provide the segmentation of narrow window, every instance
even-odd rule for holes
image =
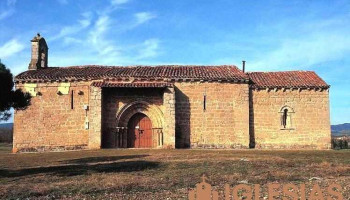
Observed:
[[[71,109],[74,109],[74,92],[72,89],[71,94]]]
[[[203,110],[206,111],[206,94],[204,94],[203,99]]]
[[[284,109],[283,113],[282,122],[283,127],[286,128],[287,126],[288,111],[288,109]]]
[[[281,129],[290,130],[294,129],[296,127],[293,127],[292,119],[294,114],[295,113],[293,108],[288,106],[284,106],[280,109],[279,114],[280,112],[280,127]]]

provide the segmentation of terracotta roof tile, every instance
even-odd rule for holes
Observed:
[[[97,81],[99,82],[94,82],[93,81],[92,86],[99,87],[121,87],[144,88],[158,88],[173,87],[174,84],[166,82],[134,82],[130,83],[118,82],[105,82]]]
[[[115,66],[90,66],[55,67],[50,67],[43,69],[26,71],[14,77],[16,81],[40,81],[63,80],[71,80],[88,79],[95,80],[113,78],[128,78],[132,77],[136,78],[153,79],[183,79],[206,80],[232,80],[241,81],[248,80],[248,76],[235,66],[177,66],[173,65],[155,66],[131,66],[127,67]]]
[[[313,71],[283,71],[281,72],[251,72],[247,73],[252,82],[253,82],[251,86],[254,88],[329,88],[329,85],[323,80]]]
[[[309,71],[293,71],[271,72],[250,72],[245,74],[235,66],[228,65],[218,66],[198,66],[186,65],[182,66],[174,65],[150,66],[128,66],[124,67],[120,66],[100,66],[89,65],[85,66],[57,67],[49,67],[44,69],[24,71],[15,77],[15,81],[49,81],[82,80],[100,80],[132,78],[147,79],[189,79],[197,81],[201,80],[210,81],[222,80],[235,81],[246,81],[250,79],[252,83],[251,86],[255,88],[293,88],[329,88],[329,85],[318,76],[315,72]],[[134,84],[133,87],[145,87],[141,85]],[[108,87],[106,84],[102,87]],[[122,88],[122,85],[117,86]]]

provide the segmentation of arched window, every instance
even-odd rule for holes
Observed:
[[[288,106],[284,106],[280,109],[281,119],[281,129],[293,129],[292,118],[294,114],[294,110],[290,107]]]
[[[288,121],[288,109],[284,109],[282,119],[282,125],[285,129],[286,128],[288,124],[287,119]]]

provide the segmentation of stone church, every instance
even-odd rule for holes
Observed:
[[[15,110],[14,121],[13,152],[74,150],[82,149],[119,148],[252,148],[279,149],[330,149],[331,134],[330,130],[329,85],[314,72],[310,71],[248,72],[241,70],[235,66],[177,66],[173,65],[151,66],[90,66],[48,67],[48,47],[44,38],[38,34],[31,41],[31,59],[28,70],[15,77],[16,88],[20,88],[32,95],[31,105],[25,110]]]

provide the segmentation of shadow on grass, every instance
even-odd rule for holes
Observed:
[[[112,161],[115,161],[123,159],[127,159],[138,158],[148,156],[146,155],[137,155],[135,156],[124,156],[102,157],[96,157],[76,159],[64,162],[69,163],[76,163],[78,164],[73,164],[43,167],[28,168],[24,169],[12,170],[0,170],[0,177],[18,177],[30,175],[45,174],[49,174],[61,176],[71,176],[84,175],[96,173],[109,173],[128,172],[141,171],[150,169],[159,168],[160,164],[159,162],[147,161],[142,160],[132,161],[123,161],[110,163]],[[108,161],[109,163],[95,163],[97,162],[107,162]],[[90,163],[94,163],[96,164],[88,164]]]
[[[141,158],[149,156],[150,155],[125,155],[123,156],[110,156],[92,157],[88,157],[76,159],[62,161],[63,163],[70,164],[89,164],[101,162],[109,162],[116,161],[124,159],[130,159]]]
[[[12,149],[12,143],[1,143],[0,141],[0,153],[11,153]]]

